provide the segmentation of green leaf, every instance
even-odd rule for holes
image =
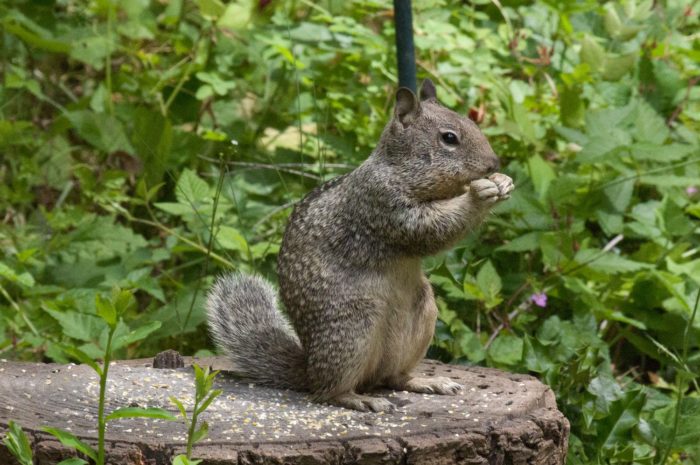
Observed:
[[[581,98],[582,89],[578,86],[570,87],[564,85],[559,94],[559,99],[560,117],[563,125],[570,127],[577,127],[582,125],[584,121],[585,107],[583,100]]]
[[[656,161],[662,159],[666,162],[669,162],[681,160],[692,154],[696,153],[697,148],[688,144],[673,143],[665,145],[659,145],[654,143],[644,142],[637,142],[630,147],[630,154],[636,161]]]
[[[112,293],[112,302],[117,315],[121,316],[125,313],[136,304],[133,294],[130,290],[114,289]]]
[[[243,29],[250,24],[253,17],[254,8],[251,1],[239,1],[237,2],[228,4],[224,12],[219,19],[217,26],[221,28],[231,29],[235,31]]]
[[[206,373],[197,363],[193,364],[193,368],[195,375],[195,380],[196,392],[199,397],[206,390],[206,377],[208,373],[208,367],[206,367]]]
[[[158,202],[153,204],[155,207],[163,211],[172,215],[181,216],[189,215],[195,212],[195,211],[190,204],[186,204],[171,202]]]
[[[476,277],[477,285],[484,295],[487,307],[491,308],[497,305],[501,300],[499,294],[502,288],[502,281],[491,261],[487,260],[485,264],[480,269]]]
[[[149,418],[162,419],[172,421],[178,418],[166,410],[161,408],[151,407],[147,408],[135,407],[123,407],[115,410],[106,416],[106,421],[122,418]]]
[[[202,460],[198,460],[188,459],[186,455],[180,455],[176,456],[173,460],[172,465],[197,465],[202,462]]]
[[[653,107],[645,102],[642,101],[637,104],[635,121],[633,126],[635,130],[634,134],[637,141],[658,145],[662,144],[670,137],[670,131],[664,119],[659,113],[655,111]]]
[[[530,157],[527,163],[529,175],[533,182],[535,190],[539,197],[540,201],[544,199],[547,193],[550,183],[555,179],[556,175],[554,171],[549,164],[538,155],[537,154]]]
[[[186,422],[188,418],[187,412],[184,406],[180,400],[173,396],[169,396],[169,400],[177,407],[181,415]]]
[[[606,58],[602,75],[604,79],[612,81],[618,81],[628,73],[634,69],[639,53],[636,51],[631,53],[619,55],[615,54],[609,54]]]
[[[599,448],[612,448],[619,444],[623,444],[631,439],[631,431],[639,423],[641,411],[645,401],[645,395],[641,389],[630,389],[622,395],[620,399],[615,400],[610,403],[609,411],[609,415],[599,420],[596,424],[597,435],[596,436],[596,442]]]
[[[90,366],[98,375],[98,376],[102,376],[102,368],[89,356],[83,351],[79,348],[62,344],[56,344],[65,354],[83,364]]]
[[[478,335],[469,328],[465,326],[459,330],[455,337],[459,344],[460,349],[462,352],[471,362],[476,363],[483,361],[486,357],[486,352],[484,348],[484,345],[481,341]]]
[[[18,37],[25,42],[33,47],[55,53],[69,53],[71,49],[71,42],[54,38],[50,33],[14,9],[12,9],[5,13],[2,22],[2,26],[5,31]]]
[[[603,191],[608,200],[617,213],[624,213],[630,205],[634,189],[635,181],[633,178],[625,181],[616,183],[606,187]]]
[[[645,269],[650,269],[654,266],[645,263],[634,261],[612,252],[603,252],[598,249],[582,249],[575,255],[575,261],[580,264],[586,264],[589,268],[603,272],[612,274],[639,271]]]
[[[206,421],[202,421],[198,430],[193,434],[192,441],[194,443],[198,442],[202,439],[206,437],[208,435],[209,427],[208,423]]]
[[[66,118],[70,121],[79,136],[96,148],[108,154],[121,151],[130,154],[134,154],[135,152],[125,133],[122,123],[114,117],[103,113],[97,113],[87,110],[79,110],[65,113]]]
[[[162,23],[167,25],[172,26],[176,25],[179,21],[181,17],[184,0],[175,0],[167,2],[167,6],[159,19]]]
[[[595,41],[593,37],[586,35],[582,41],[581,52],[581,61],[589,65],[593,71],[598,71],[602,70],[605,64],[605,50]]]
[[[493,362],[497,364],[508,365],[514,365],[520,362],[523,356],[523,340],[511,334],[503,333],[496,337],[496,338],[488,349],[488,355]]]
[[[680,406],[680,414],[678,430],[674,441],[673,450],[682,451],[689,448],[698,446],[698,438],[700,438],[700,399],[691,397],[686,397],[682,399]],[[668,446],[672,437],[672,429],[675,422],[676,411],[678,408],[678,404],[675,400],[667,406],[654,412],[653,419],[651,423],[657,435],[659,443]]]
[[[91,446],[77,438],[76,436],[69,432],[57,428],[49,427],[44,427],[42,430],[54,436],[64,445],[68,447],[79,451],[95,461],[97,460],[97,453]]]
[[[104,68],[107,56],[109,55],[113,47],[107,36],[101,35],[88,37],[79,39],[74,42],[70,52],[71,58],[82,62],[98,70],[102,70]]]
[[[539,247],[541,233],[537,231],[529,232],[521,236],[519,236],[496,249],[498,251],[521,252],[535,250]]]
[[[223,3],[219,0],[196,0],[199,7],[200,13],[203,17],[211,20],[215,20],[224,13],[225,7]]]
[[[115,337],[112,348],[115,350],[133,343],[144,339],[161,327],[162,323],[159,321],[152,321],[152,322],[145,324],[126,334],[121,336]]]
[[[198,413],[204,412],[209,406],[223,391],[219,389],[210,392],[209,396],[202,403],[198,408]]]
[[[615,402],[621,399],[624,393],[620,385],[616,382],[614,378],[606,374],[597,376],[591,380],[586,390],[595,397],[594,405],[595,411],[595,415],[599,416],[608,415],[614,402]]]
[[[216,236],[216,242],[225,249],[238,251],[244,253],[248,253],[248,244],[244,236],[235,228],[227,226],[221,226]]]
[[[604,232],[608,235],[614,235],[619,234],[623,232],[624,220],[622,214],[613,213],[603,210],[597,210],[595,213],[599,223]]]
[[[435,285],[442,289],[442,290],[447,297],[458,300],[467,299],[467,296],[465,295],[463,290],[459,288],[452,278],[441,276],[435,273],[429,275],[430,281]]]
[[[612,3],[605,4],[605,10],[604,23],[606,31],[610,36],[614,37],[620,34],[620,32],[622,29],[622,23]]]
[[[195,75],[200,81],[204,82],[209,85],[215,94],[222,96],[226,95],[228,92],[236,86],[235,81],[229,80],[225,80],[221,79],[220,75],[216,73],[203,72],[199,72]],[[201,96],[197,96],[198,99],[202,100]]]
[[[8,424],[8,430],[3,440],[3,442],[15,458],[19,461],[20,465],[33,465],[33,453],[28,438],[20,426],[13,421],[11,419]]]
[[[66,459],[58,463],[57,465],[88,465],[88,462],[80,458],[75,457],[73,458]]]
[[[175,192],[178,202],[184,205],[196,205],[200,202],[209,200],[209,188],[206,182],[197,176],[195,172],[189,169],[184,169],[177,183]]]
[[[677,275],[685,274],[699,285],[700,285],[700,259],[693,260],[683,263],[678,263],[671,258],[666,256],[666,262],[668,271]]]
[[[33,277],[29,272],[25,272],[18,274],[12,269],[0,261],[0,277],[2,277],[13,283],[14,283],[26,288],[30,288],[34,286],[35,282]]]
[[[147,185],[152,186],[161,182],[168,166],[170,159],[173,140],[173,129],[171,121],[156,111],[149,111],[142,108],[135,112],[134,130],[131,135],[131,140],[135,149],[143,163],[143,174]]]
[[[65,335],[83,341],[90,342],[98,339],[104,327],[104,322],[99,318],[93,315],[86,314],[73,311],[60,311],[49,309],[45,311],[58,321]]]
[[[514,121],[517,125],[519,131],[526,141],[535,145],[539,142],[537,136],[535,127],[532,121],[531,116],[524,106],[524,105],[513,101],[511,105],[512,109],[512,116]]]
[[[117,312],[112,301],[104,299],[100,294],[96,294],[95,299],[96,313],[112,328],[116,327],[117,321]]]

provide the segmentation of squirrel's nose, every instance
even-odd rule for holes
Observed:
[[[500,161],[496,155],[493,155],[488,159],[487,164],[487,168],[490,173],[496,172],[500,167]]]

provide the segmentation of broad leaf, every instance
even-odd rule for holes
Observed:
[[[45,311],[58,321],[65,335],[83,341],[90,342],[98,339],[105,326],[103,321],[99,318],[93,315],[85,314],[73,311],[60,311],[49,309]]]
[[[134,154],[135,152],[124,130],[122,123],[114,117],[103,113],[97,113],[87,110],[78,110],[67,113],[66,116],[80,136],[96,148],[105,152],[108,154],[121,151],[130,154]]]
[[[140,326],[136,329],[131,331],[126,334],[116,337],[113,342],[112,348],[115,350],[128,345],[142,340],[161,327],[161,322],[157,321],[154,321]]]
[[[178,201],[179,202],[184,205],[196,205],[201,202],[209,199],[209,188],[205,181],[198,177],[196,173],[189,169],[185,169],[180,176],[176,186],[175,194]]]
[[[621,398],[610,402],[609,415],[601,419],[597,423],[597,435],[596,440],[598,447],[605,448],[609,448],[613,447],[617,444],[623,444],[630,439],[631,431],[639,422],[642,407],[645,401],[645,396],[641,389],[631,389],[624,393]]]

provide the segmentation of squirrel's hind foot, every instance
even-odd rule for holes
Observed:
[[[327,400],[329,404],[360,411],[366,412],[370,411],[377,412],[392,412],[396,410],[396,406],[386,399],[379,397],[374,397],[362,395],[352,392],[348,392]]]

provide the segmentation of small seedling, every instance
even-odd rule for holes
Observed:
[[[10,420],[8,425],[9,429],[6,435],[3,439],[3,442],[9,450],[12,455],[16,458],[20,465],[33,465],[33,460],[32,451],[27,437],[19,425]]]
[[[219,371],[210,372],[210,368],[206,367],[204,370],[195,364],[193,366],[195,374],[195,398],[191,416],[189,416],[182,402],[171,395],[170,400],[178,409],[182,418],[189,424],[187,439],[186,455],[179,455],[173,459],[173,465],[195,465],[201,462],[200,460],[192,460],[191,455],[193,445],[207,436],[208,432],[208,423],[203,420],[198,428],[198,416],[206,410],[211,404],[223,391],[219,389],[212,389],[214,379],[218,375]]]
[[[61,349],[69,356],[91,367],[99,377],[100,383],[98,413],[98,439],[97,450],[71,433],[57,428],[47,427],[42,429],[57,438],[63,445],[79,451],[99,465],[105,465],[105,434],[108,421],[120,418],[152,418],[170,420],[177,418],[166,410],[158,408],[125,407],[117,409],[106,415],[105,410],[105,398],[109,368],[115,350],[145,338],[151,333],[160,327],[160,322],[154,322],[132,331],[121,331],[125,325],[122,319],[122,315],[135,304],[131,291],[115,289],[112,293],[111,299],[107,300],[98,295],[96,299],[96,308],[97,314],[107,325],[107,335],[104,347],[103,363],[100,365],[82,350],[74,346],[60,345]],[[82,459],[74,458],[60,463],[63,465],[75,465],[88,463]],[[119,335],[115,336],[118,327],[120,327]]]

